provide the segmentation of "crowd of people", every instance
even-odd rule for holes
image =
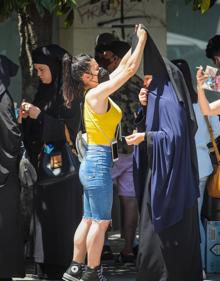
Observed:
[[[213,169],[207,144],[211,142],[204,115],[208,115],[215,137],[220,136],[220,100],[211,103],[207,100],[203,86],[208,77],[201,65],[196,73],[197,89],[194,88],[188,62],[181,58],[171,61],[162,57],[148,31],[140,24],[135,27],[131,44],[120,40],[112,34],[105,33],[98,37],[94,57],[87,54],[73,56],[56,44],[36,48],[32,53],[33,66],[39,78],[39,84],[32,102],[23,100],[17,117],[13,101],[8,89],[10,78],[16,75],[18,66],[5,56],[0,56],[0,219],[0,281],[11,281],[13,277],[25,277],[25,258],[30,258],[36,266],[36,274],[42,279],[62,279],[66,281],[106,281],[101,263],[104,249],[112,253],[108,241],[108,231],[112,221],[113,184],[116,185],[121,211],[121,236],[125,241],[120,253],[120,261],[136,263],[137,267],[136,281],[202,281],[205,277],[205,244],[206,239],[204,222],[202,218],[202,208],[207,180]],[[49,154],[63,147],[67,143],[66,130],[73,145],[73,153],[77,153],[75,143],[81,123],[87,134],[87,147],[78,173],[48,185],[40,182],[39,163],[42,152]],[[29,240],[25,241],[20,203],[20,194],[23,182],[19,175],[20,161],[25,150],[28,156],[28,160],[35,168],[38,178],[33,187],[33,200],[29,231]],[[211,59],[216,66],[220,68],[220,34],[209,40],[206,50],[206,56]],[[136,74],[143,59],[143,79]],[[137,228],[139,232],[138,251],[136,237]],[[62,164],[62,160],[58,157],[53,159]],[[115,142],[119,150],[115,152]]]

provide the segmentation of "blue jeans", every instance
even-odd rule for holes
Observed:
[[[84,203],[84,209],[83,218],[98,220],[111,220],[111,214],[113,198],[113,188],[111,172],[112,166],[112,158],[111,147],[100,145],[89,145],[85,156],[80,166],[79,177],[84,189],[84,193],[83,197]]]
[[[198,206],[199,220],[200,234],[201,240],[200,247],[201,251],[202,261],[203,268],[205,268],[205,256],[206,238],[206,234],[204,226],[201,219],[201,211],[203,203],[205,187],[206,187],[206,184],[208,177],[202,177],[204,178],[200,178],[199,184],[200,196],[198,199]]]

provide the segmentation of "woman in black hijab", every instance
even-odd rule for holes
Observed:
[[[0,281],[8,281],[12,280],[12,277],[24,277],[24,238],[22,234],[21,223],[20,200],[20,183],[18,177],[18,161],[20,160],[21,148],[21,134],[16,120],[13,102],[12,98],[7,88],[10,84],[10,78],[16,75],[18,68],[19,67],[6,57],[7,56],[0,55],[0,130],[1,134],[0,141]]]
[[[34,198],[33,233],[33,254],[34,260],[38,265],[38,274],[42,273],[44,278],[55,279],[61,279],[62,274],[72,260],[73,244],[73,238],[75,230],[80,221],[82,213],[82,208],[81,187],[79,182],[78,175],[61,182],[47,186],[37,184],[35,189]],[[62,59],[66,51],[57,45],[50,45],[35,49],[32,54],[34,67],[40,80],[39,87],[32,105],[26,102],[22,104],[23,112],[23,117],[29,117],[23,121],[25,144],[34,165],[37,166],[38,155],[41,151],[44,144],[51,144],[55,147],[62,145],[65,141],[65,123],[67,126],[73,143],[75,143],[75,137],[79,125],[80,111],[80,101],[76,99],[72,102],[71,108],[66,108],[64,104],[62,92]]]

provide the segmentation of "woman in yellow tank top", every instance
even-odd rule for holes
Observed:
[[[100,259],[103,246],[105,233],[111,221],[111,213],[113,192],[112,187],[111,169],[112,167],[112,150],[111,145],[114,139],[116,128],[121,119],[122,114],[120,109],[109,97],[134,75],[138,71],[147,37],[147,32],[138,25],[136,31],[138,39],[138,43],[133,53],[129,49],[128,53],[124,56],[116,70],[109,75],[107,71],[99,67],[95,59],[87,55],[80,55],[64,61],[64,98],[68,107],[76,96],[85,94],[84,113],[84,122],[86,129],[88,140],[88,148],[85,156],[81,164],[79,175],[84,188],[84,212],[82,220],[75,233],[74,240],[74,246],[73,261],[63,276],[64,281],[75,281],[79,280],[84,281],[102,281],[106,280],[102,273],[102,269],[100,265]],[[84,262],[87,253],[87,266],[84,271]]]

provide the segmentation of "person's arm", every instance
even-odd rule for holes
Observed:
[[[204,115],[219,115],[220,113],[220,100],[214,101],[216,102],[209,103],[205,95],[205,92],[203,88],[203,85],[205,81],[209,77],[203,71],[202,67],[200,67],[197,72],[196,79],[197,77],[197,86],[198,100],[201,110]]]
[[[139,131],[130,135],[125,138],[128,145],[137,145],[144,141],[147,137],[147,133],[145,132],[139,132],[140,128],[143,129],[144,129],[145,125],[145,114],[144,116],[143,111],[146,111],[146,108],[148,99],[147,94],[148,96],[147,89],[142,87],[139,93],[139,99],[140,103],[143,107],[139,113],[135,121],[136,126],[138,130]]]
[[[120,70],[116,76],[105,82],[100,84],[96,87],[92,89],[87,93],[86,98],[92,106],[93,108],[93,99],[95,100],[94,103],[98,100],[104,100],[113,93],[117,90],[136,73],[139,67],[142,57],[147,37],[147,34],[145,30],[141,28],[141,24],[140,26],[139,24],[137,32],[138,39],[138,43],[134,51],[127,60],[127,57],[126,59],[126,63],[122,65],[119,66]]]

